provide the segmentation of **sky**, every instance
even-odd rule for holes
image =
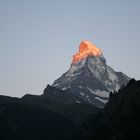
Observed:
[[[5,95],[17,97],[21,97],[25,94],[42,94],[47,84],[51,84],[64,73],[69,69],[72,59],[72,57],[78,50],[79,45],[82,40],[89,40],[94,43],[97,47],[101,49],[109,65],[117,71],[121,71],[131,77],[136,79],[140,79],[140,6],[140,0],[0,0],[0,95]]]

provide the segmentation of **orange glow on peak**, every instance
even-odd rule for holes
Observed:
[[[87,57],[92,56],[100,56],[102,53],[100,49],[98,48],[93,44],[89,41],[85,40],[86,41],[82,41],[80,44],[79,48],[79,52],[77,53],[73,56],[73,60],[72,63],[75,63]]]

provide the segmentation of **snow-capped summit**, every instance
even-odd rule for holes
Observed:
[[[79,47],[79,52],[76,53],[73,57],[73,63],[76,63],[81,60],[87,57],[92,56],[98,56],[102,55],[102,53],[100,49],[98,48],[93,44],[89,41],[85,40],[87,41],[82,41]]]
[[[56,80],[52,86],[67,91],[72,94],[81,98],[88,103],[91,103],[99,107],[103,107],[108,100],[109,94],[109,92],[113,91],[117,91],[122,85],[126,85],[130,78],[128,77],[124,74],[120,72],[115,72],[111,67],[106,64],[106,61],[103,55],[101,50],[99,49],[89,41],[82,41],[79,47],[79,52],[77,53],[73,56],[73,60],[69,70],[64,74],[57,80]]]

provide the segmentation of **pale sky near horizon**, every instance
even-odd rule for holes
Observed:
[[[140,79],[140,6],[140,0],[0,0],[0,95],[6,95],[20,97],[27,93],[34,94],[42,94],[45,87],[49,84],[51,84],[65,72],[69,69],[73,55],[77,52],[79,45],[82,40],[89,40],[96,44],[97,47],[101,49],[109,65],[117,71],[121,71],[131,77],[136,79]]]

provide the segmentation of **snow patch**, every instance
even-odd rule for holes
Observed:
[[[80,91],[80,95],[85,96],[85,94],[81,92]]]
[[[81,85],[77,86],[81,89],[82,89],[82,86]]]
[[[107,72],[108,70],[108,75],[110,80],[113,81],[113,82],[118,80],[118,78],[116,74],[112,69],[108,67]]]
[[[81,72],[77,72],[79,73],[69,73],[65,76],[69,77],[72,77],[77,76],[81,74]]]
[[[101,97],[107,97],[108,99],[109,95],[109,92],[98,90],[93,91],[91,88],[87,87],[88,89],[91,93]]]
[[[76,103],[81,103],[81,102],[77,100]]]
[[[107,100],[104,100],[98,97],[96,97],[94,98],[104,103],[107,103]]]
[[[67,88],[68,87],[64,87],[63,89],[62,87],[62,90],[66,90]]]
[[[95,94],[95,93],[91,88],[87,87],[87,88],[91,93]]]
[[[60,84],[58,83],[57,83],[52,86],[56,87]]]
[[[105,97],[109,98],[109,92],[98,90],[95,91],[96,95],[97,95],[101,97]]]

